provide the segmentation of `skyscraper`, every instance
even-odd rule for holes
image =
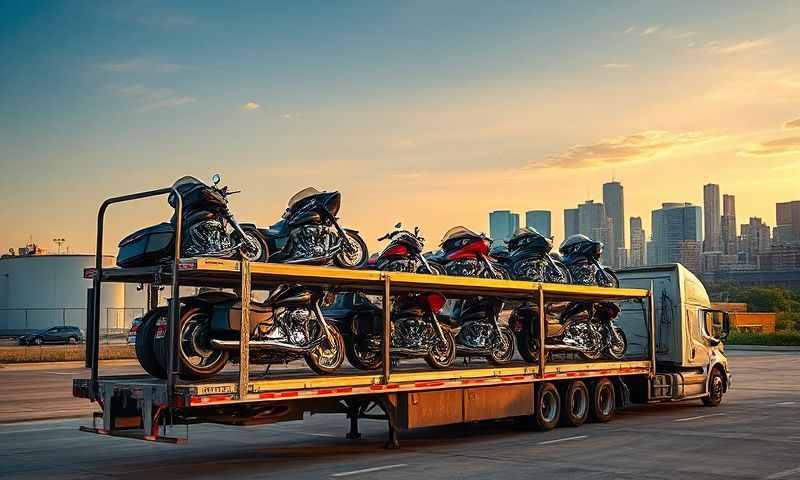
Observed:
[[[577,208],[571,209],[564,209],[564,229],[565,239],[568,238],[572,235],[578,234],[580,225],[579,220],[579,212]]]
[[[499,211],[494,211],[489,214],[490,236],[494,241],[508,241],[516,230],[519,228],[519,214],[513,213],[509,210],[497,210]]]
[[[702,238],[703,220],[700,207],[688,203],[663,203],[662,208],[652,211],[652,252],[648,252],[648,260],[652,259],[655,264],[680,262],[682,257],[688,255],[694,256],[696,250],[688,242],[694,242],[698,244],[698,249]]]
[[[800,200],[785,202],[776,204],[776,227],[775,237],[776,243],[782,244],[785,243],[800,242]]]
[[[720,248],[723,253],[729,255],[737,254],[736,214],[735,216],[735,198],[733,195],[723,194],[723,212],[720,225]]]
[[[629,265],[633,267],[645,265],[646,258],[645,249],[645,232],[643,228],[641,217],[630,217],[630,257]]]
[[[720,194],[719,185],[713,184],[706,184],[704,187],[704,205],[705,237],[703,247],[703,251],[720,251],[720,225],[721,221],[720,210]]]
[[[535,229],[544,236],[551,236],[551,212],[543,210],[532,210],[527,212],[526,213],[526,226]]]
[[[578,206],[578,233],[585,235],[595,240],[603,242],[605,246],[603,256],[603,261],[608,264],[614,256],[613,241],[611,237],[613,232],[603,204],[601,203],[596,203],[592,200],[588,200]]]
[[[748,224],[741,224],[741,234],[740,243],[747,263],[756,264],[757,254],[767,251],[770,247],[771,242],[770,233],[770,227],[763,222],[761,218],[757,217],[750,217]]]
[[[603,184],[603,202],[606,214],[612,220],[612,238],[609,246],[613,252],[611,260],[612,266],[620,266],[620,260],[617,253],[620,249],[625,249],[625,228],[624,197],[623,186],[618,181],[614,181]]]

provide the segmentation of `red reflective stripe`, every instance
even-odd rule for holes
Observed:
[[[552,378],[556,376],[558,374],[554,373],[546,373],[542,376],[545,378]]]
[[[351,387],[345,387],[341,388],[337,388],[336,391],[338,393],[349,393],[353,391],[353,388]]]
[[[422,388],[440,386],[445,384],[445,382],[441,381],[430,381],[428,382],[416,382],[414,385],[415,387]]]
[[[281,392],[280,394],[280,397],[284,398],[289,397],[296,397],[300,394],[299,393],[298,391],[289,391],[285,392]]]

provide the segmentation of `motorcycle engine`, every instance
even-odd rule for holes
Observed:
[[[584,285],[596,285],[596,266],[584,263],[569,267],[570,272],[572,277],[573,283]]]
[[[546,281],[546,263],[544,260],[535,258],[526,258],[514,264],[514,278],[527,280],[537,282]]]
[[[275,319],[270,325],[260,323],[255,333],[258,340],[276,340],[285,342],[300,346],[306,345],[312,340],[309,329],[309,325],[314,321],[313,314],[309,309],[303,308],[295,308],[291,309],[284,309],[276,312]]]
[[[395,320],[392,338],[392,346],[399,348],[422,349],[428,342],[428,323],[421,318],[417,317],[411,317]]]
[[[195,223],[188,228],[188,237],[184,243],[183,248],[183,254],[187,256],[217,256],[226,253],[231,253],[234,246],[233,241],[226,231],[224,226],[220,220],[216,219],[210,219]]]
[[[316,259],[325,256],[334,244],[335,236],[328,226],[321,225],[305,225],[296,229],[291,232],[293,250],[289,261],[298,261]]]
[[[396,260],[393,260],[386,264],[384,268],[385,271],[408,272],[412,273],[416,272],[416,261],[409,259],[400,259]]]
[[[461,329],[458,336],[459,343],[471,348],[480,349],[490,349],[493,333],[493,326],[485,322],[473,321],[465,324]]]
[[[461,260],[455,260],[447,264],[445,268],[447,275],[455,276],[476,277],[480,276],[482,272],[482,266],[476,259],[463,259]]]
[[[590,350],[600,342],[600,336],[597,327],[588,322],[582,322],[576,322],[569,326],[563,336],[563,343],[567,345],[578,347],[585,350]]]

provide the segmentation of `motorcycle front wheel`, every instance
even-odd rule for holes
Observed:
[[[611,268],[603,266],[603,272],[598,271],[597,270],[596,277],[596,281],[599,286],[614,288],[619,288],[620,284],[619,280],[615,272]],[[607,277],[611,280],[606,281],[603,275],[604,272],[606,277]]]
[[[348,242],[349,246],[345,245],[338,255],[335,255],[334,262],[338,267],[350,269],[357,269],[362,267],[366,264],[369,255],[367,246],[363,239],[355,232],[345,230],[346,238],[342,240]]]
[[[456,356],[456,348],[455,339],[452,333],[448,328],[441,326],[445,339],[439,339],[437,334],[434,333],[433,345],[425,360],[431,368],[438,369],[444,369],[450,367],[454,361]]]
[[[355,338],[351,338],[351,340],[346,347],[345,351],[348,362],[354,367],[361,370],[374,370],[379,369],[382,365],[382,352],[371,350],[361,345],[359,339]]]
[[[513,333],[509,327],[500,327],[502,337],[493,348],[492,353],[487,358],[489,362],[495,365],[503,365],[508,363],[513,359],[515,351],[515,338]]]
[[[269,256],[267,242],[259,232],[252,230],[244,230],[245,237],[239,250],[239,253],[242,258],[252,262],[266,262]]]
[[[338,329],[332,325],[328,325],[333,339],[333,346],[327,339],[318,347],[306,355],[305,359],[308,366],[315,372],[319,374],[329,374],[334,372],[343,364],[345,357],[345,344],[342,336]]]
[[[627,341],[624,332],[619,328],[615,326],[611,326],[613,330],[610,334],[610,338],[608,343],[607,354],[609,357],[615,360],[623,360],[627,347]]]

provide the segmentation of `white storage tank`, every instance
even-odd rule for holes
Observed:
[[[82,278],[84,269],[95,266],[95,255],[68,255],[55,255],[16,256],[0,258],[0,336],[13,336],[58,325],[77,326],[85,330],[87,289],[92,286],[92,280]],[[100,321],[102,330],[123,330],[129,327],[131,319],[140,313],[125,309],[125,294],[123,284],[105,283],[102,290]],[[103,256],[103,267],[115,266],[115,257]]]

